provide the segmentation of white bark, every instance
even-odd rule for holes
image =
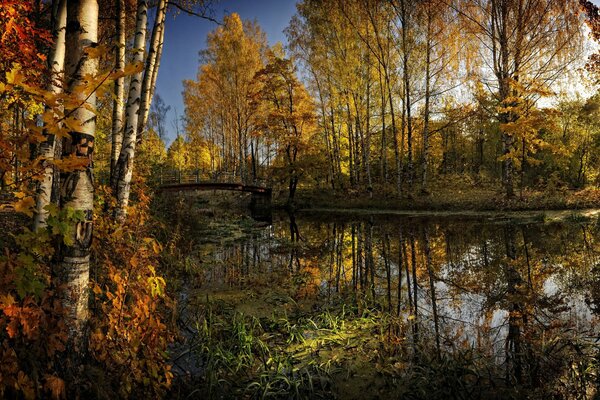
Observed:
[[[115,216],[117,220],[123,220],[127,213],[127,208],[129,199],[137,134],[141,97],[141,89],[143,74],[142,70],[133,76],[130,84],[129,93],[126,110],[126,121],[124,137],[118,161],[116,167],[116,188],[117,206],[115,210]],[[146,38],[146,34],[147,14],[148,4],[147,0],[138,0],[138,4],[136,20],[136,31],[134,43],[134,64],[144,64],[144,53]]]
[[[42,158],[44,168],[43,177],[39,185],[36,201],[36,213],[34,219],[34,230],[37,231],[45,227],[48,213],[45,207],[50,204],[53,184],[54,168],[52,164],[54,157],[55,139],[54,135],[46,134],[46,141],[40,145],[40,154]],[[66,0],[59,0],[57,9],[55,26],[53,27],[55,43],[49,58],[49,64],[51,76],[51,80],[48,89],[52,94],[58,94],[62,92],[62,84],[64,77],[65,47],[65,43],[67,12],[67,4]]]
[[[97,0],[70,0],[68,3],[66,37],[66,73],[69,81],[68,92],[81,102],[81,106],[70,111],[72,117],[76,119],[82,127],[80,132],[70,132],[69,140],[65,142],[64,155],[72,154],[87,161],[85,170],[79,170],[66,173],[61,180],[61,207],[81,212],[84,217],[81,221],[73,222],[72,245],[61,245],[59,249],[58,260],[53,270],[53,283],[59,294],[63,305],[65,322],[68,328],[69,340],[75,351],[84,351],[85,328],[88,316],[88,297],[90,249],[92,236],[94,184],[92,157],[96,124],[96,93],[90,93],[89,78],[97,73],[99,59],[90,57],[85,53],[85,49],[97,45],[98,6]]]
[[[115,96],[113,103],[112,130],[111,162],[110,177],[111,186],[115,187],[116,178],[115,174],[116,165],[120,152],[122,143],[123,133],[124,100],[125,98],[125,76],[120,76],[115,82],[115,88],[114,92]],[[125,0],[116,0],[116,16],[115,21],[117,33],[117,40],[115,52],[115,72],[123,72],[125,67],[125,58],[126,42],[125,25],[126,21],[125,10]]]
[[[149,51],[146,60],[146,65],[141,92],[141,101],[138,124],[138,135],[140,139],[146,128],[149,115],[150,106],[158,73],[162,51],[163,40],[165,28],[165,19],[168,0],[160,0],[157,6],[157,11],[151,37]]]

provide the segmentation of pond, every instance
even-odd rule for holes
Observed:
[[[193,275],[182,290],[181,324],[186,327],[185,354],[174,363],[174,369],[190,374],[190,385],[211,397],[284,398],[374,398],[404,396],[408,398],[594,398],[599,382],[597,367],[600,357],[598,314],[600,307],[600,228],[598,221],[573,218],[551,222],[479,216],[441,217],[377,215],[285,214],[277,214],[270,225],[242,224],[237,235],[218,235],[219,229],[206,229],[189,259],[188,272]]]

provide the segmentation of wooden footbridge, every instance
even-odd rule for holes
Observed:
[[[241,182],[239,177],[236,177],[232,174],[223,173],[211,174],[203,174],[199,171],[186,172],[176,171],[164,171],[160,173],[159,190],[162,191],[190,192],[199,191],[234,191],[251,193],[251,202],[250,206],[254,216],[260,219],[266,218],[266,214],[270,219],[272,190],[264,181],[256,180],[249,184]]]
[[[169,171],[160,173],[160,181],[159,188],[163,191],[183,191],[206,190],[216,190],[237,191],[244,192],[271,197],[272,189],[266,186],[265,181],[257,180],[250,184],[242,183],[238,177],[233,176],[233,174],[220,173],[218,174],[204,175],[197,171],[189,172]]]

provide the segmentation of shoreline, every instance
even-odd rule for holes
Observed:
[[[561,221],[567,219],[591,219],[600,217],[600,208],[556,210],[527,210],[523,211],[515,210],[449,210],[445,211],[437,210],[403,210],[381,209],[347,208],[335,208],[319,207],[317,208],[300,208],[294,211],[300,214],[325,214],[345,216],[351,215],[372,216],[392,216],[412,218],[458,218],[475,219],[498,220],[514,219],[523,220],[529,219],[546,222]]]
[[[499,193],[488,189],[465,188],[450,191],[446,190],[433,192],[428,195],[416,195],[412,197],[399,197],[389,194],[370,197],[362,194],[352,193],[333,193],[326,191],[314,191],[310,190],[298,192],[292,206],[296,210],[324,210],[347,209],[362,213],[367,212],[378,213],[382,212],[403,214],[424,212],[429,214],[453,212],[461,214],[482,213],[504,213],[529,212],[536,213],[564,211],[581,212],[588,210],[600,209],[600,189],[587,189],[576,192],[549,193],[540,191],[530,191],[525,193],[523,197],[505,198]],[[275,207],[285,207],[287,199],[282,196],[278,196],[272,200]]]

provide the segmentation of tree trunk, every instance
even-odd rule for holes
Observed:
[[[157,5],[157,9],[150,41],[150,46],[146,60],[144,77],[141,92],[141,102],[139,111],[138,126],[138,140],[142,140],[142,136],[145,131],[149,115],[150,106],[158,73],[158,69],[160,64],[160,57],[162,53],[162,48],[164,33],[164,27],[168,0],[160,0]]]
[[[124,108],[125,86],[125,77],[122,76],[116,79],[114,91],[115,97],[113,101],[112,130],[112,136],[110,174],[110,182],[112,188],[116,187],[116,166],[120,152],[123,138],[123,120]],[[117,36],[117,42],[115,48],[115,72],[123,72],[125,67],[126,34],[125,29],[126,20],[125,9],[125,0],[116,0],[116,16],[115,21]]]
[[[385,78],[390,106],[391,122],[395,156],[397,176],[397,187],[398,195],[402,195],[402,161],[399,152],[399,147],[396,124],[395,119],[395,114],[393,105],[392,90],[388,72],[386,67],[384,67],[385,74]]]
[[[424,123],[423,124],[423,150],[421,170],[421,193],[428,193],[427,184],[427,174],[429,150],[429,122],[430,118],[431,74],[431,50],[432,52],[431,44],[432,42],[431,33],[432,15],[431,4],[428,4],[427,17],[427,29],[426,52],[426,64],[425,87]]]
[[[90,248],[92,240],[94,183],[92,157],[96,124],[96,93],[88,94],[90,89],[86,77],[97,73],[98,59],[89,57],[84,50],[97,46],[98,5],[97,0],[70,0],[68,6],[66,32],[66,72],[69,79],[68,91],[82,102],[81,106],[71,111],[71,116],[77,120],[81,127],[81,132],[70,132],[64,147],[64,154],[75,156],[86,161],[86,169],[65,173],[61,180],[61,204],[63,208],[82,213],[83,219],[76,221],[72,221],[71,234],[72,245],[60,244],[57,254],[57,261],[53,267],[53,283],[61,300],[65,313],[64,317],[68,330],[69,343],[77,353],[85,349],[85,329],[88,313],[88,293],[90,258]]]
[[[49,60],[49,64],[51,72],[51,79],[48,90],[54,94],[62,93],[63,88],[65,53],[65,42],[67,14],[67,4],[66,0],[58,0],[58,4],[53,29],[53,34],[55,41]],[[38,188],[36,203],[36,214],[34,220],[34,230],[37,231],[46,226],[46,222],[48,215],[48,211],[44,208],[50,204],[53,184],[54,173],[55,167],[51,164],[54,159],[55,145],[56,140],[55,136],[46,132],[46,141],[40,145],[40,155],[43,159],[44,167],[43,177]]]
[[[133,170],[139,113],[141,97],[141,82],[143,75],[143,71],[139,71],[133,76],[130,84],[129,93],[126,110],[126,119],[125,132],[122,146],[116,168],[117,177],[116,184],[116,190],[117,206],[114,213],[115,217],[118,221],[123,221],[127,213],[127,209],[130,193]],[[135,64],[143,65],[146,33],[147,14],[148,4],[147,0],[138,0],[138,4],[136,20],[136,31],[134,45],[135,56],[133,60]]]
[[[410,21],[409,10],[405,0],[400,0],[400,17],[402,21],[401,33],[402,39],[403,67],[403,77],[405,100],[407,135],[407,173],[409,193],[412,189],[413,177],[413,165],[412,142],[412,118],[411,114],[412,108],[410,88],[410,75],[409,71],[410,51],[408,44],[408,37]]]
[[[346,120],[348,135],[348,148],[349,170],[350,187],[356,188],[356,177],[354,173],[354,165],[355,161],[353,155],[354,140],[353,135],[353,124],[348,95],[348,93],[345,93],[346,98],[346,102],[347,122]]]
[[[365,117],[366,121],[365,132],[365,141],[363,151],[364,160],[363,163],[365,169],[365,173],[367,178],[367,189],[371,198],[373,192],[371,171],[370,164],[371,131],[370,122],[370,117],[371,113],[370,106],[370,89],[371,85],[370,78],[370,66],[368,66],[367,75],[369,79],[367,83],[366,89],[366,112]],[[370,61],[367,57],[367,63]]]
[[[388,176],[387,169],[387,154],[386,131],[385,115],[386,109],[386,100],[384,84],[382,77],[381,63],[378,68],[381,99],[381,113],[382,133],[381,146],[380,163],[381,175],[383,183],[387,183]]]

